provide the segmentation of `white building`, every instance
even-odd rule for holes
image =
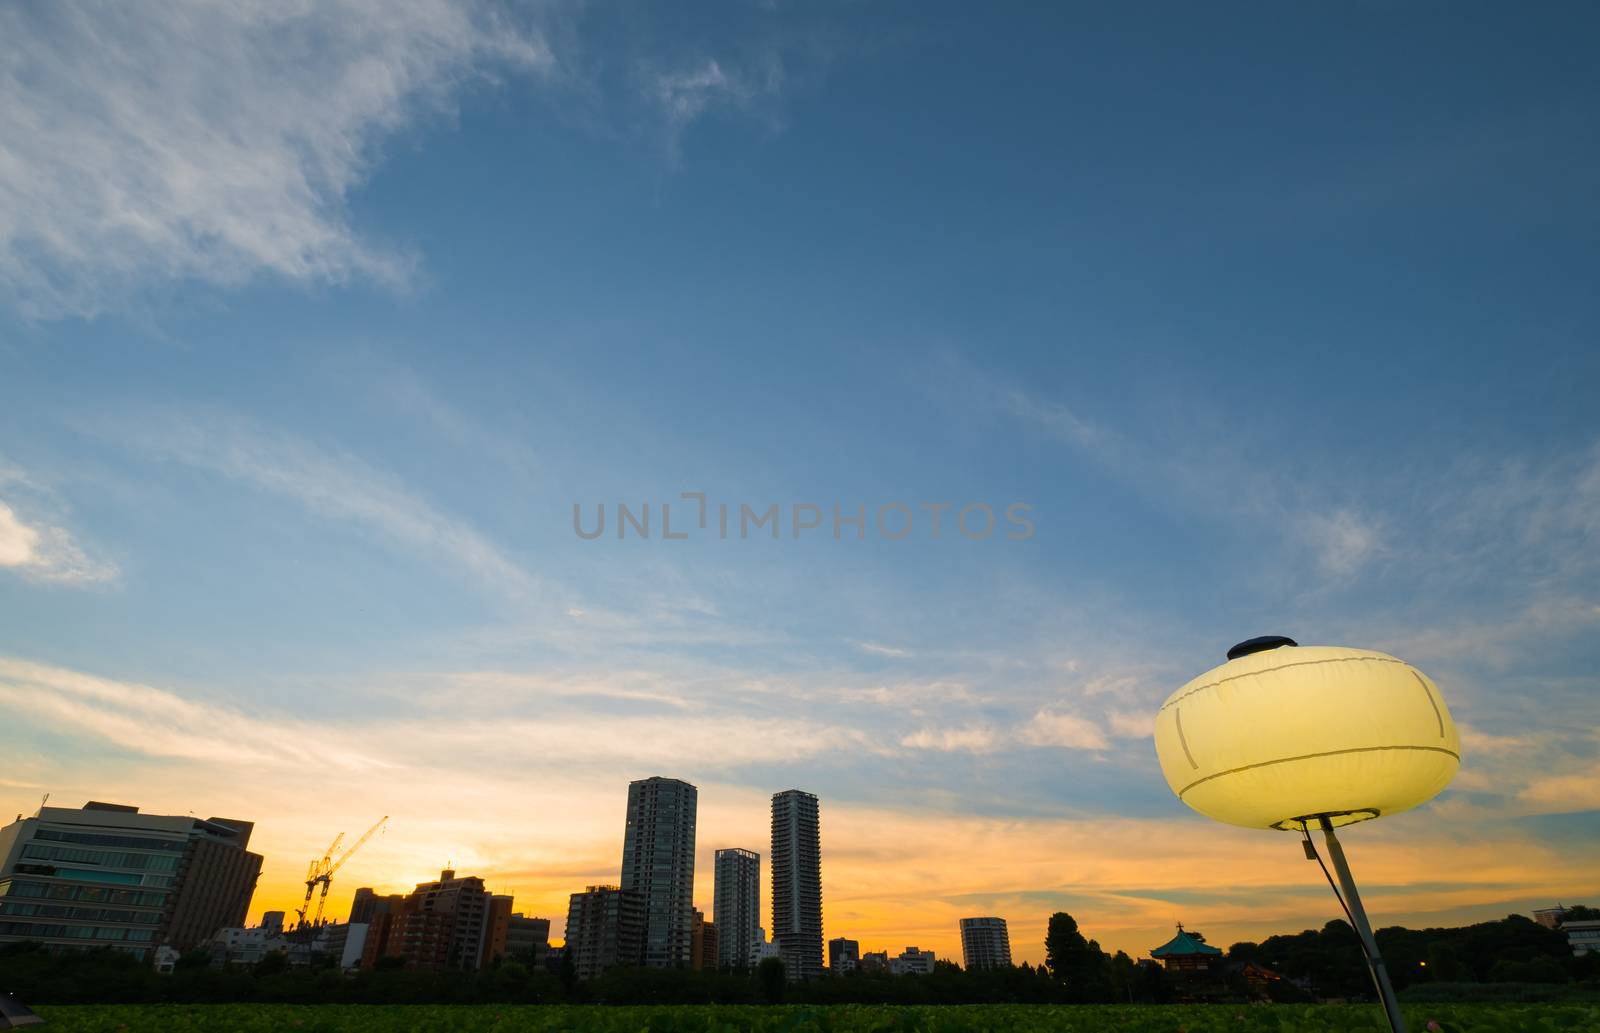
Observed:
[[[892,974],[900,975],[911,974],[929,974],[933,971],[936,958],[935,952],[928,950],[922,950],[914,946],[908,946],[901,954],[890,960],[890,970]]]
[[[1574,920],[1562,922],[1560,929],[1566,936],[1574,954],[1580,956],[1591,953],[1600,953],[1600,920]]]
[[[285,953],[292,965],[308,964],[312,954],[331,955],[341,970],[350,971],[359,967],[369,927],[368,923],[329,923],[319,927],[309,940],[297,933],[285,934],[280,917],[276,922],[267,919],[261,926],[219,929],[210,942],[213,967],[223,967],[230,964],[253,965],[275,952]]]
[[[231,964],[254,965],[273,952],[290,952],[290,942],[283,934],[281,925],[263,925],[253,927],[227,928],[217,930],[210,943],[213,967],[221,967]]]
[[[779,946],[776,942],[768,940],[764,928],[758,927],[756,940],[752,946],[751,952],[752,966],[758,965],[765,959],[771,957],[781,959],[782,955]]]

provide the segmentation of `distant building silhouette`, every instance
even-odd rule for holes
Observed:
[[[751,954],[751,966],[759,966],[760,962],[768,958],[781,958],[778,945],[767,938],[765,929],[758,927],[758,937]]]
[[[877,972],[890,971],[890,960],[886,950],[877,952],[867,952],[862,954],[858,963],[860,969],[865,972]]]
[[[487,917],[482,955],[483,963],[487,964],[506,955],[506,944],[513,903],[512,895],[491,895]]]
[[[353,923],[370,923],[378,902],[382,898],[370,887],[361,887],[355,890],[348,920]]]
[[[526,916],[519,913],[513,913],[509,919],[506,936],[505,956],[537,966],[544,964],[549,952],[549,939],[550,919]]]
[[[756,946],[763,938],[760,923],[760,854],[741,848],[725,848],[716,850],[714,857],[714,885],[713,918],[718,930],[718,963],[721,968],[751,967]]]
[[[718,967],[718,948],[720,931],[715,922],[705,920],[703,912],[696,908],[693,913],[693,921],[691,941],[691,967],[696,970],[708,970],[715,971]]]
[[[772,797],[772,934],[790,979],[809,979],[821,976],[823,969],[823,933],[820,861],[820,820],[817,796],[800,790],[787,790]]]
[[[404,894],[376,895],[369,887],[356,890],[356,898],[352,908],[352,923],[358,913],[369,925],[360,963],[360,968],[369,970],[375,967],[377,959],[386,956],[391,933],[406,898]]]
[[[437,881],[419,884],[388,915],[390,923],[384,955],[404,958],[407,969],[475,971],[487,961],[484,952],[490,909],[490,895],[480,877],[457,877],[453,870],[445,869]]]
[[[901,954],[890,960],[889,967],[891,972],[898,975],[911,974],[928,974],[933,971],[936,960],[935,952],[931,950],[924,950],[909,945]]]
[[[630,782],[620,888],[638,894],[645,912],[641,953],[636,962],[650,967],[689,968],[691,955],[697,794],[696,786],[677,779],[656,777]]]
[[[828,968],[835,974],[845,974],[857,970],[860,964],[859,941],[841,937],[828,940]]]
[[[1550,929],[1556,929],[1562,924],[1562,920],[1569,909],[1561,904],[1552,907],[1533,910],[1534,921],[1543,926]]]
[[[50,950],[108,947],[151,961],[157,946],[166,944],[181,952],[205,945],[219,928],[242,926],[264,859],[246,849],[254,823],[235,819],[142,814],[133,806],[92,802],[79,809],[42,806],[36,816],[18,819],[0,831],[0,942],[39,941]]]
[[[1006,919],[995,917],[962,918],[959,923],[963,954],[963,967],[969,970],[984,968],[996,968],[1011,967],[1012,960]]]
[[[611,967],[636,965],[641,954],[644,928],[643,898],[638,893],[613,886],[590,886],[584,892],[571,894],[567,918],[565,950],[579,979],[593,979]]]

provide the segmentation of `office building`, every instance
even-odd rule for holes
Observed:
[[[890,970],[890,960],[886,950],[876,952],[867,952],[862,954],[858,963],[860,970],[864,972],[885,972]]]
[[[387,956],[404,958],[406,967],[415,970],[476,970],[488,960],[483,956],[490,908],[490,895],[479,876],[457,877],[453,870],[445,869],[437,881],[419,884],[388,914],[390,925],[383,951]]]
[[[760,925],[760,854],[740,847],[716,850],[714,857],[714,884],[713,919],[718,929],[718,966],[724,968],[740,968],[753,965],[754,946],[764,938]]]
[[[860,964],[859,941],[840,937],[828,940],[828,967],[833,974],[840,975],[858,970]]]
[[[629,788],[620,888],[638,895],[645,911],[641,954],[637,962],[649,967],[682,968],[690,967],[692,930],[697,788],[678,779],[654,777],[632,782]]]
[[[243,926],[263,858],[246,850],[254,823],[232,819],[142,814],[133,806],[91,802],[80,809],[41,807],[35,816],[14,821],[0,831],[0,942],[39,941],[51,949],[111,947],[150,962],[158,945],[169,945],[180,953],[204,945],[219,928]]]
[[[967,970],[1010,967],[1012,963],[1007,924],[1003,918],[993,917],[962,918],[959,922],[963,954],[963,965]]]
[[[644,928],[644,899],[635,892],[613,886],[590,886],[584,892],[571,894],[566,929],[565,952],[572,959],[574,969],[579,979],[593,979],[611,967],[636,965],[641,954]]]
[[[922,975],[932,974],[936,960],[935,951],[923,950],[909,945],[902,953],[889,961],[889,969],[892,974],[901,975],[915,974]]]
[[[798,790],[788,790],[772,796],[771,852],[772,876],[772,933],[790,979],[811,979],[823,974],[823,938],[819,812],[817,796]]]

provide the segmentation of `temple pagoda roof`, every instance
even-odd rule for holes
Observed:
[[[1204,943],[1186,931],[1179,924],[1177,934],[1172,940],[1150,952],[1151,958],[1162,958],[1188,955],[1219,956],[1223,954],[1222,950]]]

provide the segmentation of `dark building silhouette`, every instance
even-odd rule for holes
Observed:
[[[843,974],[857,970],[860,966],[859,941],[840,937],[828,940],[828,968],[835,974]]]
[[[753,954],[757,944],[762,938],[760,919],[760,854],[740,847],[716,850],[714,857],[714,882],[713,919],[718,929],[717,957],[719,966],[725,968],[747,967],[753,964]]]
[[[787,790],[772,797],[772,936],[790,979],[809,979],[821,976],[823,969],[823,933],[820,864],[820,822],[817,796],[800,790]]]
[[[550,922],[549,918],[531,917],[514,912],[509,919],[506,933],[505,956],[526,962],[531,966],[543,966],[549,951],[549,936]]]
[[[715,971],[719,966],[718,958],[719,930],[715,922],[705,920],[703,913],[698,908],[693,911],[693,920],[691,942],[691,967],[696,970],[708,970]]]
[[[590,886],[584,891],[570,896],[564,949],[579,979],[592,979],[612,967],[636,965],[641,954],[644,928],[643,898],[638,893],[613,886]]]
[[[242,926],[262,868],[263,856],[245,850],[253,829],[253,822],[224,818],[210,818],[189,840],[180,863],[178,886],[163,942],[181,952],[192,950],[208,942],[220,928]]]
[[[391,933],[406,898],[401,894],[378,896],[369,888],[357,889],[356,898],[353,904],[351,922],[364,921],[369,924],[360,964],[361,968],[370,970],[374,967],[378,958],[387,956]]]
[[[963,966],[968,969],[1011,967],[1012,961],[1007,924],[1003,918],[993,917],[962,918],[959,922],[963,953]]]
[[[638,895],[644,907],[644,923],[640,957],[637,962],[649,967],[688,968],[691,963],[697,788],[678,779],[656,777],[630,782],[620,888]]]
[[[481,878],[473,876],[458,878],[453,870],[445,869],[437,881],[419,884],[389,915],[390,925],[384,949],[385,955],[404,958],[407,969],[428,970],[476,970],[482,965],[490,905],[490,896]]]

